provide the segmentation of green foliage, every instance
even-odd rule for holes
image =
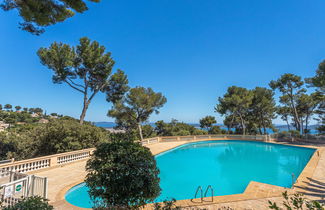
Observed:
[[[219,102],[215,108],[215,111],[225,116],[233,115],[233,118],[239,120],[243,134],[245,135],[246,131],[246,125],[248,121],[247,116],[249,112],[249,107],[251,106],[253,97],[253,93],[245,88],[233,86],[232,86],[228,88],[227,92],[223,97],[219,97],[218,102]]]
[[[207,131],[205,131],[198,129],[193,126],[186,123],[180,122],[174,119],[172,119],[170,123],[166,123],[163,121],[157,121],[155,124],[155,129],[156,131],[158,136],[178,136],[197,135],[202,135],[207,134]]]
[[[325,93],[325,61],[322,61],[319,65],[317,71],[316,69],[316,74],[315,76],[311,78],[307,78],[306,81],[307,83],[313,87],[315,87],[319,90],[318,91]]]
[[[30,113],[26,111],[17,112],[1,111],[0,109],[0,121],[5,121],[3,122],[7,123],[11,125],[11,127],[15,124],[19,122],[20,123],[33,123],[38,122],[40,118],[38,117],[32,117]]]
[[[136,130],[132,130],[132,131],[120,133],[109,133],[109,140],[112,141],[126,140],[133,141],[138,140],[138,132]]]
[[[5,104],[4,109],[7,109],[5,110],[10,111],[12,109],[12,105],[10,104]]]
[[[137,87],[130,90],[123,99],[114,104],[114,105],[108,112],[108,116],[115,118],[115,122],[118,128],[122,128],[127,130],[138,129],[141,140],[143,139],[142,124],[147,121],[152,113],[158,114],[160,109],[168,100],[160,93],[155,93],[151,88]]]
[[[204,130],[199,129],[195,129],[192,134],[193,135],[204,135],[208,134],[208,132]]]
[[[289,124],[291,113],[291,108],[286,106],[280,106],[276,107],[276,113],[280,116],[282,120],[286,122],[288,129],[289,132],[290,130],[290,122]]]
[[[177,210],[182,208],[180,207],[175,205],[176,199],[173,199],[169,201],[167,200],[166,200],[161,203],[155,203],[154,206],[154,210]]]
[[[94,147],[100,143],[108,140],[108,133],[103,129],[87,123],[80,125],[77,120],[74,120],[62,118],[63,119],[52,119],[48,124],[29,124],[18,126],[5,132],[0,132],[0,158],[3,159],[14,158],[17,160],[31,158],[76,150]]]
[[[275,119],[276,104],[274,98],[274,93],[272,90],[265,88],[260,87],[256,87],[256,88],[252,90],[253,95],[252,102],[249,108],[250,109],[248,118],[249,122],[249,126],[248,126],[251,131],[254,130],[258,130],[258,133],[263,134],[261,133],[266,134],[266,130],[267,128],[271,128],[273,127],[272,120]],[[263,128],[263,133],[262,131]]]
[[[297,111],[298,101],[302,94],[306,92],[306,88],[303,88],[304,83],[301,78],[302,77],[292,74],[283,74],[278,80],[274,80],[270,82],[270,86],[273,90],[277,90],[278,89],[282,94],[282,96],[280,96],[280,103],[284,105],[286,107],[290,107],[291,111],[290,112],[293,117],[294,121],[294,125],[296,129],[300,132],[302,132],[302,121],[299,117],[298,110]]]
[[[221,126],[212,126],[210,130],[209,129],[209,134],[224,134],[227,132],[219,127]]]
[[[89,148],[93,147],[103,142],[108,140],[108,136],[106,132],[101,128],[99,128],[87,123],[81,125],[75,120],[67,120],[64,119],[60,120],[52,120],[48,123],[42,126],[36,127],[33,131],[35,136],[35,140],[38,140],[38,151],[37,156],[40,156],[53,154],[82,149]]]
[[[48,202],[48,200],[38,196],[34,196],[26,198],[14,205],[10,207],[4,207],[3,210],[50,210],[54,209]]]
[[[286,190],[282,195],[284,199],[283,204],[284,208],[279,207],[277,203],[276,202],[268,201],[270,210],[271,209],[280,210],[286,209],[287,210],[294,210],[292,209],[301,210],[324,210],[324,209],[323,205],[316,201],[310,201],[306,200],[303,196],[303,194],[296,193],[292,196],[289,196]]]
[[[314,114],[319,113],[320,115],[320,119],[318,120],[321,120],[322,116],[321,112],[323,111],[320,105],[320,104],[325,103],[325,95],[319,92],[315,92],[309,95],[307,94],[301,94],[298,99],[297,102],[297,109],[298,115],[301,120],[301,125],[305,134],[307,134],[309,130],[308,129],[308,125],[311,118]]]
[[[158,177],[159,171],[156,166],[156,162],[149,149],[131,141],[121,140],[123,141],[114,141],[110,143],[104,143],[98,146],[92,157],[87,163],[86,169],[88,173],[85,181],[89,189],[89,193],[92,199],[95,200],[100,207],[114,208],[118,209],[127,208],[134,208],[142,206],[149,202],[153,202],[156,197],[160,194],[159,179]]]
[[[1,8],[5,11],[16,9],[23,20],[20,24],[20,28],[33,34],[38,35],[44,32],[44,27],[52,25],[57,23],[62,22],[68,18],[72,17],[76,12],[81,13],[89,9],[88,8],[84,0],[75,0],[71,1],[67,0],[26,0],[22,1],[12,0],[4,0],[0,5]],[[94,2],[98,2],[101,0],[88,0]]]
[[[43,114],[43,109],[39,108],[29,108],[29,113],[33,113],[31,114],[35,113],[39,114]]]
[[[128,90],[128,81],[123,71],[119,70],[113,75],[111,75],[114,64],[115,63],[111,57],[111,52],[105,52],[105,47],[100,45],[95,41],[91,42],[89,38],[85,37],[79,40],[79,45],[72,47],[67,44],[54,42],[49,48],[41,48],[37,51],[42,64],[46,66],[53,71],[53,76],[52,78],[53,82],[58,84],[65,83],[75,90],[83,94],[83,108],[80,117],[80,123],[83,123],[89,105],[98,92],[103,92],[107,93],[107,100],[114,103],[122,98],[123,94]]]
[[[325,133],[325,101],[324,97],[325,89],[325,61],[324,61],[320,63],[317,70],[316,69],[316,74],[315,76],[311,78],[307,78],[306,81],[310,86],[316,88],[316,92],[317,91],[315,94],[323,96],[323,98],[315,111],[315,113],[318,117],[315,119],[317,120],[319,124],[318,128],[317,128],[321,135]]]
[[[145,125],[143,125],[142,128],[143,137],[146,138],[154,137],[158,135],[157,134],[154,128],[155,127],[150,126],[152,125],[147,124]]]
[[[207,130],[210,130],[213,124],[217,123],[216,119],[214,118],[216,117],[211,116],[207,116],[205,117],[201,119],[200,119],[199,123],[200,121],[200,127]]]

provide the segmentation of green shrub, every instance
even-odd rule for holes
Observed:
[[[154,210],[178,210],[182,208],[175,205],[176,200],[174,199],[173,199],[169,201],[167,200],[166,200],[161,203],[155,203],[154,206]]]
[[[296,130],[290,130],[290,132],[288,133],[290,133],[292,137],[300,137],[300,132]]]
[[[323,205],[316,201],[309,201],[304,198],[302,194],[297,193],[292,196],[290,196],[286,193],[288,192],[286,190],[282,195],[284,199],[283,203],[282,203],[286,210],[290,210],[294,209],[301,210],[305,209],[308,210],[324,210],[324,209]],[[269,201],[268,201],[270,210],[271,209],[280,210],[284,210],[282,209],[284,208],[279,207],[277,203]]]
[[[204,135],[208,134],[208,132],[204,130],[198,129],[197,129],[193,131],[192,135]]]
[[[32,196],[34,197],[25,198],[21,201],[14,205],[15,206],[7,207],[3,208],[3,210],[50,210],[54,209],[53,206],[52,206],[48,204],[48,200],[38,196]]]
[[[37,124],[32,126],[29,124],[20,126],[8,131],[0,133],[0,158],[5,159],[10,158],[14,158],[17,160],[31,158],[76,150],[94,147],[99,144],[108,140],[108,132],[101,128],[99,128],[88,123],[81,124],[77,121],[73,119],[64,119],[54,119],[49,121],[51,122],[44,124]]]
[[[200,129],[195,128],[193,125],[190,125],[186,123],[180,122],[174,119],[169,123],[165,123],[164,121],[158,121],[154,124],[156,125],[155,128],[156,131],[158,136],[178,136],[197,135],[202,135],[207,134],[207,132]]]
[[[53,120],[48,123],[38,127],[34,129],[34,136],[38,143],[38,155],[40,156],[53,154],[94,147],[99,144],[103,142],[108,140],[108,133],[104,129],[85,123],[81,125],[77,120],[71,120],[62,119],[58,120]]]
[[[209,134],[221,134],[223,130],[219,127],[221,126],[212,126],[210,130],[209,129]]]
[[[146,138],[154,137],[158,135],[157,134],[155,130],[152,126],[147,124],[148,125],[143,125],[142,128],[143,137]]]
[[[134,208],[142,206],[149,202],[153,202],[156,197],[160,194],[159,180],[158,175],[159,171],[156,166],[156,162],[149,149],[131,141],[121,140],[123,141],[115,141],[108,143],[104,143],[97,147],[97,149],[87,164],[86,168],[88,173],[85,181],[89,189],[89,193],[91,197],[97,204],[98,207],[121,209],[126,208]]]

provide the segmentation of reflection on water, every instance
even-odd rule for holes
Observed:
[[[224,195],[242,193],[245,189],[250,181],[256,181],[286,187],[291,187],[292,181],[291,173],[298,177],[313,153],[312,149],[288,146],[257,142],[237,141],[210,141],[208,142],[192,143],[166,153],[156,157],[157,162],[160,172],[162,195],[156,200],[160,201],[166,198],[186,199],[193,198],[195,191],[198,186],[205,188],[209,185],[213,186],[216,195]]]

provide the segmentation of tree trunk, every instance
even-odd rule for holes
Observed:
[[[309,113],[308,115],[307,113],[305,125],[305,131],[307,132],[305,132],[307,135],[308,127]]]
[[[241,120],[241,124],[243,131],[243,135],[245,135],[245,128],[246,130],[245,126],[244,121],[241,114],[239,114]]]
[[[293,99],[294,98],[290,97],[291,103],[292,108],[294,112],[294,117],[296,124],[295,122],[296,126],[296,129],[302,134],[301,122],[300,121],[297,110],[294,104]]]
[[[265,117],[261,116],[261,120],[263,129],[263,134],[266,135],[266,128],[264,118]]]
[[[291,129],[290,130],[290,126],[287,118],[286,119],[287,126],[288,128],[289,133]]]
[[[80,116],[80,124],[83,124],[84,120],[84,119],[86,115],[87,110],[90,103],[90,100],[89,102],[86,98],[84,101],[82,112]]]
[[[232,116],[231,125],[226,127],[228,127],[228,136],[230,133],[230,129],[232,128],[234,119],[234,115]]]
[[[140,136],[141,142],[143,139],[142,128],[140,123],[138,123],[139,134]]]

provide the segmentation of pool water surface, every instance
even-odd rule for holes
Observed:
[[[255,181],[290,188],[292,185],[292,173],[296,179],[300,174],[314,153],[315,149],[260,142],[233,140],[224,141],[218,140],[216,141],[207,141],[191,143],[186,144],[155,156],[160,173],[160,180],[161,194],[156,200],[157,202],[173,198],[179,200],[190,199],[194,197],[196,189],[200,186],[205,190],[210,184],[214,191],[214,195],[226,195],[243,193],[250,181]],[[68,202],[74,205],[85,208],[91,208],[93,204],[88,194],[88,187],[83,183],[74,187],[67,192],[65,197]]]

